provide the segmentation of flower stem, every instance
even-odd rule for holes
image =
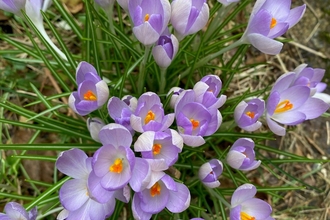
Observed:
[[[139,76],[138,75],[138,80],[137,84],[138,94],[141,95],[143,91],[145,81],[146,69],[146,65],[149,55],[149,51],[150,53],[151,46],[146,46],[145,49],[144,59],[142,61],[140,65]]]
[[[160,68],[161,72],[160,75],[161,73],[160,77],[160,81],[159,90],[160,94],[164,93],[165,88],[166,84],[166,76],[167,68]]]

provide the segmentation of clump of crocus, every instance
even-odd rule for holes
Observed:
[[[236,189],[233,194],[231,199],[230,220],[246,220],[250,219],[259,220],[272,220],[271,214],[272,210],[271,206],[266,202],[260,199],[254,197],[257,191],[255,186],[251,184],[243,184]]]
[[[96,69],[92,65],[84,61],[79,63],[76,72],[76,79],[78,86],[78,91],[71,93],[69,100],[69,105],[72,110],[82,116],[86,115],[99,108],[104,104],[105,104],[108,99],[109,95],[109,90],[106,82],[101,79],[98,75]]]
[[[254,131],[260,128],[262,124],[262,123],[257,120],[263,115],[265,107],[265,103],[262,99],[254,98],[256,99],[252,99],[247,102],[243,101],[238,104],[235,109],[234,114],[234,118],[237,125],[241,128],[247,131]]]
[[[199,178],[205,186],[209,187],[210,188],[215,188],[219,186],[220,186],[220,182],[218,179],[220,175],[221,175],[223,170],[223,166],[222,162],[216,159],[213,159],[208,162],[203,164],[199,169],[199,173],[198,174]]]
[[[241,138],[234,142],[227,155],[226,160],[227,164],[231,166],[233,168],[238,169],[244,171],[248,171],[254,169],[255,169],[260,166],[261,162],[260,160],[256,161],[255,159],[255,155],[254,148],[255,145],[252,139],[248,138]]]
[[[14,202],[10,202],[5,205],[4,210],[5,213],[0,213],[0,219],[3,220],[36,220],[37,216],[37,211],[36,207],[27,212],[23,206],[18,203]]]
[[[285,128],[276,123],[276,122],[287,125],[296,125],[301,123],[306,120],[313,119],[318,117],[322,114],[329,109],[329,105],[320,99],[309,96],[311,95],[310,87],[306,85],[293,85],[293,83],[296,78],[296,72],[288,72],[290,73],[283,74],[275,83],[268,98],[266,106],[266,120],[269,127],[271,131],[280,136],[284,136],[286,132]]]
[[[159,38],[152,50],[152,53],[156,63],[162,68],[167,68],[171,63],[178,51],[179,45],[179,43],[176,37],[172,34],[171,35],[167,29],[166,30]]]
[[[164,111],[163,106],[158,95],[152,92],[146,92],[139,97],[137,105],[135,112],[131,115],[130,120],[131,127],[136,131],[140,132],[151,131],[163,131],[167,129],[173,123],[174,119],[174,113],[167,114],[169,115],[164,115]]]
[[[209,8],[205,0],[174,0],[171,4],[172,11],[171,16],[171,22],[176,32],[176,34],[179,40],[183,39],[185,36],[196,33],[204,27],[208,21],[209,17]]]
[[[132,0],[128,2],[128,7],[130,16],[134,25],[133,32],[137,39],[143,44],[147,46],[155,43],[159,38],[162,33],[163,33],[169,22],[171,13],[171,8],[170,4],[168,0],[136,0],[132,1]]]
[[[264,53],[274,55],[278,54],[281,51],[283,44],[280,42],[273,39],[284,34],[287,30],[295,25],[302,17],[306,9],[306,5],[303,5],[290,10],[291,4],[291,0],[283,0],[279,1],[269,0],[257,0],[251,14],[248,24],[247,28],[241,39],[244,43],[251,44],[259,50]]]

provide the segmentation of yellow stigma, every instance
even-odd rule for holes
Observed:
[[[270,29],[274,28],[277,24],[277,20],[274,18],[272,18],[270,25]]]
[[[97,98],[95,94],[90,90],[89,90],[84,94],[83,98],[84,96],[84,100],[95,101],[97,100]]]
[[[122,160],[123,159],[117,158],[113,164],[109,167],[109,171],[117,173],[121,173],[123,169],[123,165]]]
[[[255,220],[255,217],[253,217],[248,214],[244,212],[241,212],[240,214],[241,220]]]
[[[146,14],[144,18],[144,21],[147,22],[149,20],[150,16],[149,14]]]
[[[144,120],[144,123],[147,124],[152,120],[156,119],[155,118],[155,113],[154,115],[153,111],[149,110]]]
[[[152,150],[154,155],[158,155],[161,151],[162,145],[160,144],[154,144]]]
[[[289,100],[285,100],[281,102],[277,105],[277,106],[275,110],[275,113],[281,113],[289,110],[293,108],[293,104],[292,103],[291,104]]]
[[[249,111],[245,113],[246,115],[253,119],[255,116],[255,112],[253,112]]]
[[[199,121],[198,120],[190,119],[191,122],[193,127],[193,130],[197,128],[199,125]]]
[[[157,182],[151,187],[150,191],[150,195],[153,197],[157,195],[160,195],[161,189],[161,187],[159,183]]]

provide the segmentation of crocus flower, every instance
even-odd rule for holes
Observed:
[[[260,128],[262,124],[262,123],[257,120],[263,115],[265,107],[265,104],[263,100],[256,98],[252,99],[247,102],[243,101],[238,104],[235,109],[234,114],[234,118],[237,125],[241,128],[247,131],[254,131]]]
[[[138,100],[137,107],[135,111],[130,118],[131,127],[136,131],[140,132],[151,131],[164,131],[173,123],[174,119],[174,114],[172,113],[164,116],[164,111],[163,106],[158,95],[152,92],[147,92],[142,94]]]
[[[0,0],[0,9],[4,10],[5,11],[10,12],[17,15],[21,16],[21,10],[24,9],[26,1],[27,0]]]
[[[111,97],[108,102],[108,111],[111,118],[118,124],[122,125],[128,129],[131,133],[133,135],[134,135],[134,131],[130,124],[130,118],[132,114],[136,107],[135,105],[136,104],[133,104],[135,107],[133,108],[130,107],[129,104],[134,102],[129,102],[132,98],[136,100],[136,98],[132,97],[127,97],[123,100],[118,99],[120,98],[115,97]]]
[[[276,122],[287,125],[296,125],[302,123],[303,121],[319,117],[322,114],[329,109],[329,105],[320,99],[312,97],[310,97],[310,89],[308,86],[300,85],[292,86],[292,82],[296,79],[296,74],[293,72],[288,72],[290,73],[283,74],[275,83],[268,98],[266,106],[267,111],[266,118],[267,123],[271,131],[278,135],[283,136],[285,135],[285,128],[276,123]]]
[[[3,220],[36,220],[37,216],[37,211],[36,207],[31,210],[28,212],[25,210],[23,206],[18,203],[14,202],[10,202],[5,205],[4,210],[5,213],[0,213],[0,219]]]
[[[100,203],[96,201],[90,197],[90,193],[88,185],[88,178],[92,170],[92,158],[88,157],[82,150],[74,148],[74,149],[69,150],[61,153],[58,158],[56,162],[56,166],[58,170],[67,175],[73,178],[65,182],[62,186],[59,193],[59,197],[61,203],[65,209],[59,216],[64,219],[104,219],[110,216],[114,210],[115,206],[115,198],[113,197],[108,198],[106,203]]]
[[[243,220],[247,219],[262,220],[268,220],[272,219],[270,216],[272,209],[270,205],[264,201],[260,199],[254,197],[257,191],[255,186],[251,184],[243,184],[236,189],[233,194],[231,199],[230,220]]]
[[[170,101],[170,107],[174,109],[176,103],[181,92],[185,90],[179,87],[172,87],[167,94],[167,98],[171,93],[172,95]]]
[[[248,171],[254,169],[255,169],[260,166],[261,162],[260,160],[256,161],[255,158],[254,145],[255,145],[252,139],[248,138],[241,138],[234,142],[227,155],[226,160],[227,164],[231,166],[233,168],[238,169],[244,171]]]
[[[87,127],[90,133],[92,138],[97,142],[100,142],[98,135],[99,135],[99,132],[104,125],[105,127],[105,124],[100,118],[96,117],[92,118],[88,118],[86,122],[87,123]]]
[[[84,116],[101,107],[107,101],[109,94],[109,90],[107,85],[98,75],[96,69],[92,65],[84,61],[79,63],[76,72],[76,79],[78,86],[78,91],[71,94],[69,98],[69,105],[71,109],[80,115]]]
[[[208,21],[209,17],[209,8],[205,0],[174,0],[171,4],[172,11],[171,16],[171,22],[175,30],[179,40],[183,39],[185,36],[196,33],[204,27]]]
[[[233,3],[241,1],[239,0],[217,0],[217,1],[225,6],[227,6]]]
[[[156,132],[152,131],[148,131],[141,134],[136,141],[134,145],[134,150],[137,152],[141,152],[143,158],[156,159],[164,159],[169,166],[173,165],[177,161],[178,157],[178,153],[182,151],[183,145],[183,139],[176,131],[171,129],[166,129],[168,130]]]
[[[132,208],[133,214],[135,218],[140,219],[144,216],[150,218],[152,214],[158,213],[166,207],[169,211],[175,213],[179,213],[183,211],[189,207],[190,203],[190,193],[188,188],[183,184],[175,182],[170,176],[164,175],[160,180],[154,183],[151,187],[140,192],[135,193],[133,197]]]
[[[205,163],[200,167],[198,176],[204,185],[210,188],[215,188],[221,185],[218,179],[220,175],[221,175],[223,170],[223,166],[222,162],[216,159],[213,159],[206,163]]]
[[[100,140],[103,146],[96,151],[93,157],[93,164],[92,162],[93,171],[97,177],[101,178],[100,182],[101,186],[108,190],[115,190],[119,189],[123,187],[127,184],[131,177],[133,168],[134,168],[135,158],[134,152],[130,148],[132,138],[131,134],[124,126],[117,124],[110,124],[105,126],[100,130],[99,135]]]
[[[171,9],[170,4],[168,0],[129,0],[128,5],[129,13],[132,19],[134,25],[133,32],[137,39],[143,44],[147,46],[154,44],[158,40],[160,36],[164,31],[168,24],[170,19]]]
[[[257,0],[252,11],[247,28],[241,39],[244,43],[251,44],[259,50],[264,53],[274,55],[278,54],[281,51],[283,44],[273,39],[282,35],[290,28],[294,26],[302,17],[306,9],[306,5],[303,5],[290,10],[291,4],[291,0]]]
[[[152,53],[156,63],[162,68],[167,68],[171,63],[178,51],[179,45],[179,43],[176,37],[172,34],[171,34],[167,31],[167,32],[162,34],[154,47],[153,46]]]

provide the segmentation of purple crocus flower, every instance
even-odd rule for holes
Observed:
[[[167,68],[171,63],[178,51],[179,45],[179,43],[176,37],[167,30],[167,31],[160,36],[159,39],[154,47],[153,46],[152,53],[156,63],[162,68]]]
[[[171,129],[166,129],[168,130],[158,132],[150,131],[145,132],[140,135],[136,141],[134,145],[134,150],[137,152],[142,152],[142,157],[152,159],[164,159],[169,166],[173,165],[177,161],[178,157],[178,153],[180,153],[182,149],[183,145],[183,139],[176,131]]]
[[[312,97],[310,97],[310,88],[305,85],[300,85],[292,86],[293,81],[296,79],[296,74],[293,72],[288,72],[290,73],[283,74],[275,83],[268,98],[266,106],[267,112],[266,117],[267,123],[271,131],[278,135],[283,136],[285,135],[285,128],[276,123],[277,122],[287,125],[296,125],[301,123],[306,120],[313,119],[318,117],[322,114],[329,109],[329,105],[320,99]]]
[[[105,124],[100,118],[96,117],[92,118],[88,118],[86,122],[87,123],[87,127],[90,133],[92,138],[97,142],[100,142],[98,135],[99,135],[99,132],[104,125],[105,127]]]
[[[174,0],[171,4],[172,11],[171,16],[171,22],[175,30],[179,40],[183,39],[185,36],[196,33],[204,27],[208,21],[209,17],[209,8],[205,0]]]
[[[10,12],[17,15],[21,16],[21,10],[24,9],[26,1],[27,0],[0,0],[0,9],[4,10],[5,11]]]
[[[218,179],[220,175],[221,175],[223,170],[223,166],[222,162],[216,159],[213,159],[206,163],[205,163],[200,167],[199,172],[199,178],[205,186],[209,187],[210,188],[215,188],[221,185]]]
[[[244,171],[248,171],[254,169],[255,169],[260,166],[261,162],[260,160],[258,161],[255,160],[255,156],[254,147],[255,145],[252,139],[248,138],[241,138],[234,142],[227,155],[226,160],[227,164],[231,166],[233,168],[238,169]]]
[[[36,207],[31,210],[28,213],[21,204],[14,202],[10,202],[5,205],[4,210],[5,213],[0,213],[0,219],[3,220],[36,220],[37,216],[37,211]]]
[[[132,114],[136,107],[135,104],[133,104],[134,108],[130,107],[130,103],[135,103],[133,102],[134,98],[136,101],[136,98],[132,97],[126,97],[122,100],[116,97],[112,97],[109,99],[108,106],[108,111],[111,118],[118,124],[122,125],[128,129],[131,133],[133,135],[134,135],[134,131],[130,124],[130,118]]]
[[[233,3],[241,1],[239,0],[217,0],[217,1],[225,6],[227,6]]]
[[[129,13],[132,19],[134,25],[133,32],[137,39],[143,44],[147,46],[154,44],[158,40],[160,36],[164,31],[168,24],[170,19],[171,9],[170,4],[168,0],[129,0],[128,5]]]
[[[105,203],[100,203],[91,198],[88,183],[88,178],[92,170],[92,158],[88,157],[82,150],[74,148],[74,149],[69,150],[61,153],[58,158],[56,162],[56,166],[58,170],[67,175],[73,178],[65,182],[62,186],[59,193],[59,197],[61,203],[65,209],[59,216],[64,219],[104,219],[110,216],[114,210],[115,204],[115,197],[111,197],[107,199]]]
[[[270,216],[272,209],[270,205],[264,201],[260,199],[254,197],[257,191],[255,186],[251,184],[243,184],[237,188],[234,192],[232,196],[231,201],[230,220],[252,219],[257,220],[268,220],[272,219]]]
[[[134,168],[135,158],[134,152],[130,148],[132,138],[131,134],[124,126],[117,124],[110,124],[105,126],[100,130],[99,134],[99,138],[103,146],[96,151],[93,157],[92,167],[94,172],[96,176],[101,178],[100,182],[101,186],[108,190],[115,190],[119,189],[123,187],[127,184],[131,177],[133,168]]]
[[[133,197],[132,208],[133,214],[136,219],[142,219],[142,217],[146,217],[150,218],[152,214],[158,213],[166,207],[169,211],[175,213],[179,213],[183,211],[189,207],[190,203],[190,193],[188,188],[183,184],[175,182],[170,176],[164,175],[160,180],[154,183],[151,187],[144,190],[140,192],[135,193]]]
[[[138,100],[137,107],[134,113],[130,118],[131,127],[136,131],[140,132],[151,131],[164,131],[173,123],[174,119],[174,114],[172,113],[164,116],[164,111],[163,106],[158,95],[152,92],[147,92],[142,94]]]
[[[234,114],[234,118],[237,125],[241,128],[247,131],[254,131],[260,128],[262,124],[262,123],[257,120],[263,115],[265,107],[265,104],[263,100],[256,98],[252,99],[247,102],[243,101],[238,104],[235,109]]]
[[[241,39],[244,43],[251,44],[259,50],[264,53],[274,55],[278,54],[281,51],[283,44],[273,39],[282,35],[290,28],[294,26],[302,17],[306,9],[306,5],[303,5],[290,10],[291,4],[291,0],[257,0],[252,11],[247,28]]]
[[[69,105],[72,110],[80,115],[84,116],[101,107],[108,100],[109,94],[109,90],[107,85],[105,81],[101,80],[97,73],[96,69],[90,64],[84,61],[79,63],[76,73],[76,79],[78,86],[78,91],[71,94],[69,98]]]

